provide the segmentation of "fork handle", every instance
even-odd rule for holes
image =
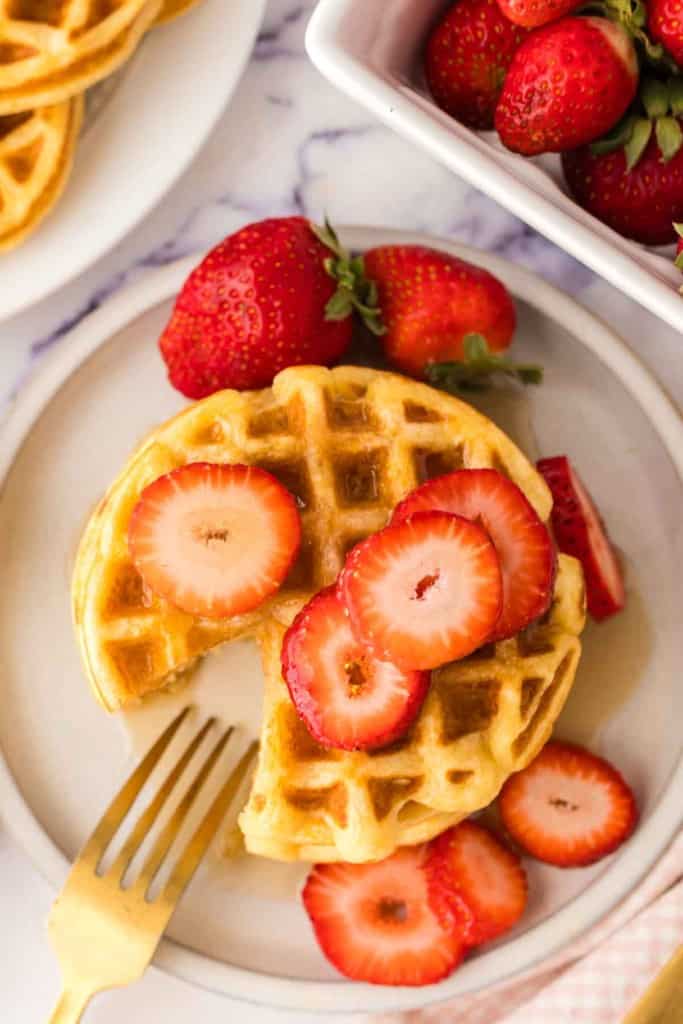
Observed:
[[[64,988],[47,1024],[78,1024],[91,998],[94,993],[68,989]]]

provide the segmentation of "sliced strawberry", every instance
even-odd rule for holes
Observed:
[[[480,526],[461,517],[437,511],[418,513],[371,536],[351,550],[340,578],[340,591],[349,611],[352,627],[361,641],[373,649],[377,655],[407,669],[430,669],[465,656],[487,641],[497,624],[502,602],[502,583],[499,561],[489,537]]]
[[[431,843],[427,867],[431,903],[441,921],[462,937],[468,946],[475,946],[494,939],[514,926],[524,911],[527,900],[527,879],[519,858],[487,829],[473,821],[465,821],[445,832]]]
[[[560,550],[577,558],[582,564],[586,581],[588,611],[595,620],[601,621],[623,609],[625,602],[625,592],[621,569],[601,518],[591,498],[566,456],[541,459],[538,463],[538,469],[545,479],[552,493],[554,501],[551,521]]]
[[[618,771],[605,760],[576,745],[552,740],[528,767],[511,777],[504,785],[498,800],[502,819],[512,838],[527,852],[538,859],[563,868],[588,865],[610,854],[627,839],[636,825],[638,814],[633,793]]]
[[[501,615],[491,640],[500,640],[514,635],[545,613],[552,598],[555,563],[554,545],[548,531],[521,490],[505,476],[493,469],[464,469],[427,481],[396,507],[392,522],[400,522],[417,512],[431,509],[459,515],[482,525],[492,540],[500,561],[503,585],[503,605]]]
[[[271,474],[254,466],[198,463],[185,465],[155,480],[143,490],[129,522],[128,543],[133,562],[152,591],[188,613],[215,618],[233,616],[253,609],[279,588],[295,559],[300,545],[301,526],[294,498]]]
[[[402,848],[385,860],[364,864],[333,863],[316,865],[309,874],[303,893],[303,901],[323,953],[340,972],[352,979],[376,984],[414,986],[435,983],[450,974],[462,959],[464,947],[457,935],[443,927],[429,904],[425,868],[426,850],[424,846]]]
[[[351,628],[347,611],[333,586],[317,594],[299,614],[285,635],[282,651],[282,669],[293,703],[312,736],[323,746],[348,750],[371,749],[386,745],[405,733],[420,710],[429,686],[429,676],[427,672],[404,671],[387,661],[379,660],[357,640]]]

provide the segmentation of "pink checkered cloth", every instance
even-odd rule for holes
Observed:
[[[683,940],[683,831],[672,844],[643,883],[598,925],[558,956],[523,977],[478,994],[406,1014],[376,1018],[374,1024],[550,1024],[618,1024]]]

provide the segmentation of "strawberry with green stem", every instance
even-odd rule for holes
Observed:
[[[301,217],[271,218],[243,228],[217,245],[186,279],[159,343],[171,384],[189,398],[200,399],[223,388],[248,389],[267,387],[282,368],[306,363],[331,365],[344,354],[351,340],[355,313],[372,333],[382,337],[387,358],[402,370],[422,377],[428,364],[465,358],[461,383],[474,382],[475,378],[513,372],[512,364],[490,353],[483,343],[465,350],[464,339],[471,332],[481,332],[493,354],[509,347],[515,325],[515,309],[505,287],[486,271],[435,250],[413,246],[383,246],[370,250],[365,256],[349,254],[328,221],[322,228]],[[516,375],[527,382],[539,375],[523,371]]]
[[[569,16],[535,30],[520,46],[513,57],[496,110],[495,125],[503,144],[512,151],[528,156],[551,152],[560,152],[590,143],[612,129],[628,109],[636,93],[638,78],[638,64],[631,36],[624,27],[602,17],[575,17]]]
[[[676,233],[673,224],[683,219],[683,78],[672,77],[666,82],[653,78],[645,78],[636,104],[610,134],[592,144],[564,154],[562,160],[565,177],[571,193],[579,204],[622,235],[645,244],[662,245],[675,241]]]
[[[328,223],[322,229],[302,217],[271,218],[242,228],[215,247],[187,278],[159,343],[171,384],[189,398],[200,399],[223,388],[247,389],[267,387],[280,369],[307,363],[332,364],[344,354],[352,338],[352,312],[357,311],[372,331],[380,332],[375,289],[363,276],[361,260],[348,254]]]
[[[491,273],[455,256],[420,245],[388,245],[370,249],[364,256],[364,272],[375,285],[384,329],[381,340],[387,360],[404,372],[448,390],[472,390],[486,385],[495,376],[513,377],[525,384],[540,382],[542,372],[539,367],[515,364],[502,355],[511,344],[516,324],[516,314],[513,301],[505,286]]]

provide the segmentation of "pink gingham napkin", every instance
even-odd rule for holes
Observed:
[[[602,921],[561,954],[524,976],[476,995],[405,1014],[377,1018],[374,1024],[550,1024],[617,1024],[683,940],[683,835],[682,831],[641,885]]]

